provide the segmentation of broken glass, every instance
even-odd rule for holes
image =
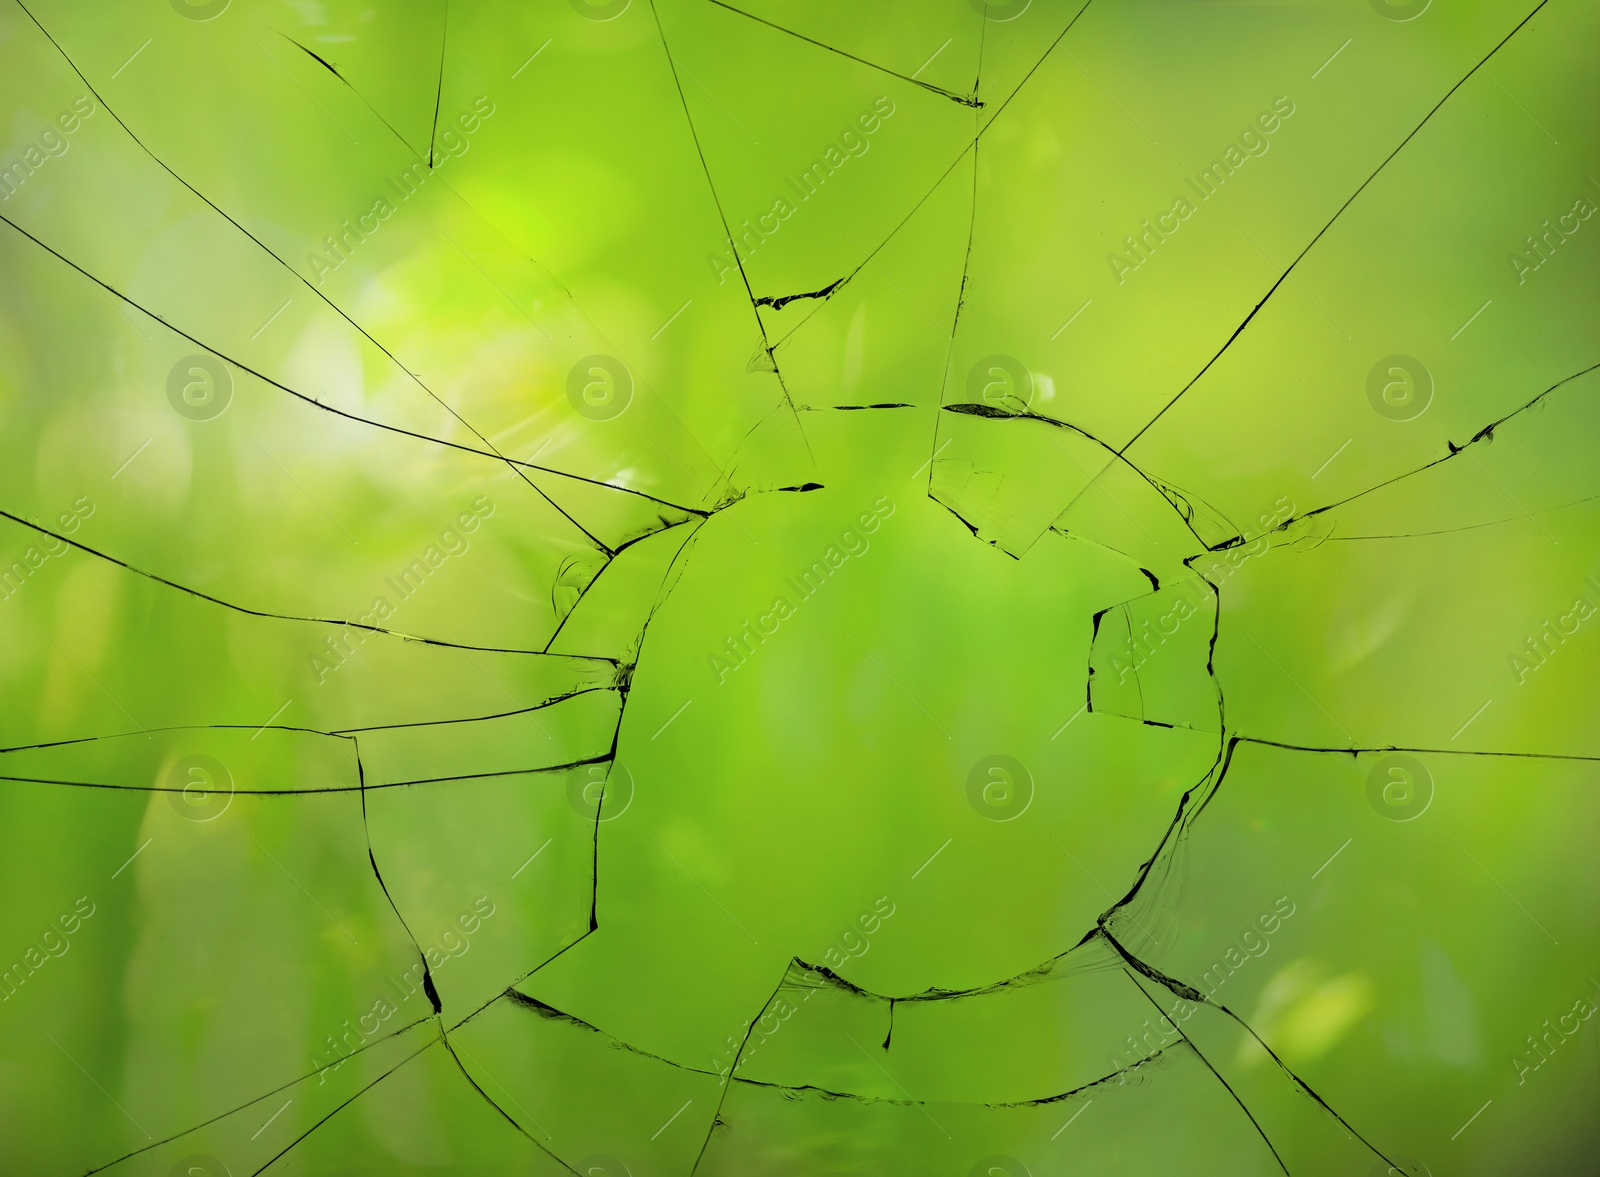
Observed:
[[[546,5],[185,0],[135,7],[22,0],[0,13],[0,446],[0,873],[0,1168],[21,1173],[901,1174],[1579,1172],[1597,1145],[1595,774],[1596,560],[1596,99],[1589,16],[1570,5],[1369,0],[1327,9],[1005,0],[851,6],[835,0],[554,0]]]

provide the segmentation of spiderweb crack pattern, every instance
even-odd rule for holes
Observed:
[[[18,0],[0,25],[16,127],[84,95],[65,163],[0,170],[7,293],[0,316],[0,393],[13,461],[0,492],[7,713],[0,768],[19,847],[78,836],[58,865],[27,849],[14,941],[84,890],[117,915],[68,928],[3,972],[7,1133],[22,1172],[1028,1173],[1057,1171],[1437,1172],[1482,1156],[1556,1173],[1591,1146],[1568,1028],[1525,1035],[1561,999],[1585,1022],[1595,876],[1581,840],[1599,754],[1581,722],[1597,656],[1583,644],[1595,603],[1593,268],[1506,276],[1455,258],[1463,241],[1503,239],[1575,182],[1600,129],[1568,49],[1584,17],[1558,0],[1447,14],[1387,2],[1269,19],[1049,0],[898,5],[868,18],[833,0],[580,0],[547,9],[174,2],[154,18]],[[1449,186],[1518,152],[1503,192],[1441,205],[1399,245],[1388,230],[1419,185]],[[1295,123],[1208,157],[1220,128],[1283,89]],[[1222,180],[1132,237],[1118,233],[1197,164]],[[1567,1076],[1540,1112],[1519,1091],[1545,1065]],[[73,1133],[44,1132],[39,1100],[76,1108]],[[1539,262],[1577,257],[1546,219]]]

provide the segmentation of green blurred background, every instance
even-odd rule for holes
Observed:
[[[545,0],[510,3],[24,0],[0,14],[0,1084],[0,1173],[577,1174],[1584,1173],[1600,1148],[1596,682],[1600,645],[1597,37],[1594,3],[1135,3],[951,0]]]

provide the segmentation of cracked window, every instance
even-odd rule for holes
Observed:
[[[124,5],[12,0],[0,17],[0,643],[0,1169],[21,1174],[1037,1175],[1075,1173],[1574,1174],[1600,1145],[1596,695],[1600,591],[1596,10],[1575,0],[1455,5],[1405,0],[1255,6],[1056,0],[546,0],[542,3],[171,0]]]

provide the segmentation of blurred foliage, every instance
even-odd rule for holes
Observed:
[[[1122,4],[963,0],[583,0],[449,5],[441,0],[25,0],[0,11],[0,890],[0,1171],[22,1174],[518,1174],[1577,1173],[1597,1149],[1595,677],[1600,673],[1596,202],[1600,202],[1593,3]]]

